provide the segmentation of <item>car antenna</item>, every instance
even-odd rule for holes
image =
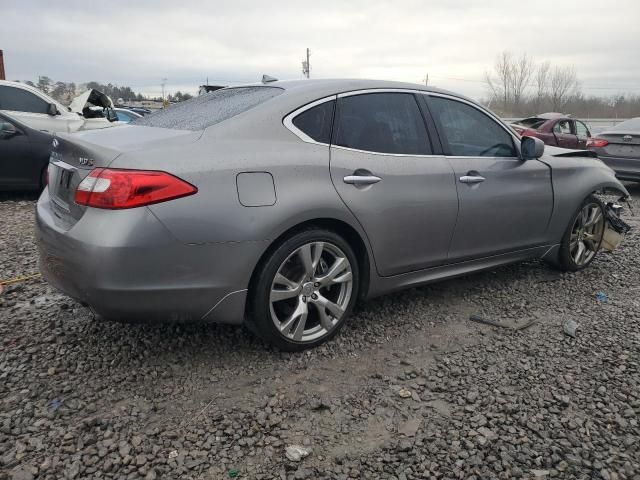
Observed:
[[[278,79],[269,75],[265,74],[263,74],[261,82],[264,84],[273,82],[278,81]]]

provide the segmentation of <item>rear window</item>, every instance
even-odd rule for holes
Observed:
[[[194,131],[202,130],[210,126],[221,122],[248,110],[282,93],[283,89],[276,87],[247,87],[227,88],[214,91],[177,104],[135,120],[129,124],[134,125]]]
[[[548,120],[535,117],[530,117],[532,118],[526,118],[517,122],[515,122],[515,124],[524,126],[525,127],[532,129],[536,129],[538,128]]]
[[[640,118],[634,118],[620,123],[617,125],[608,129],[611,131],[624,131],[640,133]]]

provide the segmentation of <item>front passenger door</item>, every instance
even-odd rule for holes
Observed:
[[[521,161],[514,144],[514,136],[500,123],[472,103],[457,99],[432,94],[426,97],[448,160],[454,169],[460,207],[448,259],[451,263],[524,249],[546,243],[546,229],[552,212],[553,200],[550,167],[537,160]]]

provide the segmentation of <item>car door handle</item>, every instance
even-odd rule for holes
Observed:
[[[485,181],[485,178],[481,176],[477,175],[466,175],[461,177],[460,176],[459,181],[462,183],[469,184],[473,184],[480,183]]]
[[[344,183],[358,186],[371,185],[379,182],[383,179],[374,175],[350,175],[343,178]]]

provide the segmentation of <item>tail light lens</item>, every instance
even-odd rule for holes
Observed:
[[[604,147],[608,145],[609,143],[607,140],[594,138],[588,138],[586,146],[589,147]]]
[[[535,137],[537,133],[535,130],[529,129],[522,129],[522,131],[520,133],[521,136],[526,136]]]
[[[160,171],[153,171],[95,168],[78,186],[75,193],[75,202],[80,205],[106,209],[124,209],[138,207],[162,202],[194,194],[198,191],[196,187],[168,173]]]

